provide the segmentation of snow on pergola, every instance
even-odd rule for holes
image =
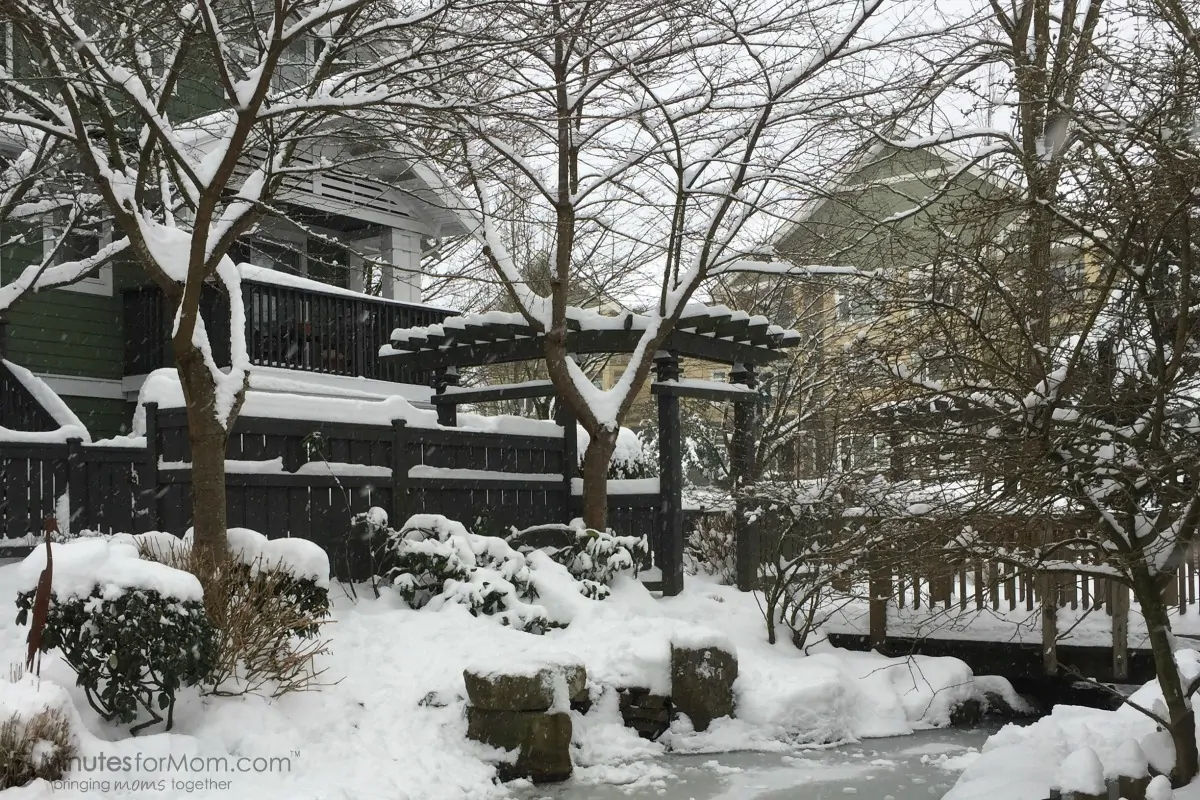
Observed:
[[[663,576],[661,588],[666,596],[680,593],[683,581],[683,553],[682,458],[679,398],[686,397],[735,402],[734,434],[731,443],[731,471],[738,481],[752,473],[754,417],[760,397],[754,388],[756,367],[783,358],[786,350],[801,342],[801,334],[770,323],[767,318],[721,307],[690,304],[661,345],[655,359],[656,377],[650,387],[658,402],[660,515],[655,557]],[[552,396],[556,393],[550,380],[474,388],[458,388],[458,368],[543,359],[545,334],[520,314],[494,311],[451,317],[435,325],[395,330],[379,351],[380,359],[404,368],[435,373],[436,405],[441,425],[454,425],[459,404]],[[567,308],[567,351],[572,354],[633,354],[656,318],[630,312],[605,316],[593,310]],[[738,584],[747,588],[754,584],[759,558],[757,531],[750,526],[737,524],[735,537]],[[564,403],[558,403],[558,421],[564,429],[564,481],[571,492],[577,465],[576,425]],[[681,357],[731,365],[730,383],[681,378],[679,363]]]
[[[544,333],[534,328],[521,314],[494,311],[451,317],[436,325],[393,330],[390,343],[380,348],[380,358],[419,370],[536,360],[542,358]],[[783,357],[781,350],[794,346],[802,339],[799,333],[771,324],[766,318],[722,307],[690,304],[660,349],[684,358],[694,358],[720,363],[753,366],[768,363]],[[634,351],[653,318],[633,313],[608,316],[589,309],[567,308],[568,351],[577,354],[628,354]]]

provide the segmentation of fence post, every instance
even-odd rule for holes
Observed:
[[[7,345],[8,319],[6,314],[0,310],[0,358],[7,358]]]
[[[141,511],[146,531],[158,529],[158,472],[159,458],[157,414],[159,409],[157,403],[146,403],[143,408],[145,419],[146,450],[141,472],[140,481],[142,488],[140,493],[142,505]]]
[[[1129,678],[1128,647],[1128,620],[1130,601],[1130,592],[1129,587],[1112,581],[1111,588],[1113,675],[1114,681],[1125,681]]]
[[[86,464],[83,459],[83,443],[81,438],[69,438],[67,443],[68,512],[70,517],[66,522],[70,532],[76,536],[87,525],[88,519],[87,510],[88,506]],[[82,521],[80,525],[76,526],[76,520]]]
[[[409,477],[410,460],[407,451],[410,441],[406,419],[396,419],[392,421],[391,484],[391,505],[389,512],[391,527],[400,527],[408,517],[409,500],[408,495],[410,482]]]
[[[563,504],[563,522],[569,522],[574,518],[573,481],[578,472],[578,449],[577,424],[574,414],[560,398],[556,404],[555,412],[556,422],[563,427],[562,468],[564,497]]]
[[[455,387],[459,385],[460,377],[456,366],[451,365],[438,372],[435,378],[435,393],[440,396],[445,394],[448,387]],[[453,404],[439,405],[436,408],[439,426],[456,427],[457,423],[457,405]]]
[[[753,394],[751,400],[734,402],[734,426],[730,458],[733,475],[735,516],[734,523],[735,545],[735,566],[737,589],[744,591],[752,591],[758,587],[758,577],[761,555],[759,526],[749,523],[746,518],[747,510],[743,494],[752,481],[754,469],[754,434],[756,411],[759,400],[758,394]],[[752,389],[756,387],[755,366],[738,363],[733,365],[730,374],[730,382]]]
[[[1042,625],[1042,655],[1044,674],[1049,675],[1056,675],[1058,670],[1056,647],[1057,639],[1058,585],[1058,576],[1044,572],[1038,574],[1036,578],[1037,591],[1040,596]]]
[[[869,622],[870,644],[873,649],[880,649],[886,646],[887,632],[887,606],[892,592],[891,575],[879,553],[872,551],[869,556],[869,576],[868,580],[869,602]]]
[[[683,563],[682,459],[681,440],[681,422],[678,396],[664,393],[657,395],[659,432],[660,499],[660,528],[658,562],[662,573],[662,592],[665,597],[677,595],[682,591],[684,578]],[[680,376],[679,359],[672,353],[660,352],[655,355],[656,379],[660,381],[677,380]]]

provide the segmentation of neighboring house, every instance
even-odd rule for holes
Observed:
[[[393,157],[375,160],[358,153],[352,169],[333,169],[296,182],[275,199],[291,220],[301,221],[309,232],[283,219],[267,218],[229,253],[242,266],[248,345],[254,370],[253,387],[297,392],[382,395],[400,392],[417,401],[429,398],[423,375],[406,375],[378,361],[376,352],[396,327],[433,324],[451,313],[422,304],[421,256],[442,239],[466,233],[458,218],[439,204],[414,167]],[[70,286],[31,294],[19,300],[7,314],[3,356],[42,378],[84,423],[94,440],[129,432],[133,407],[147,374],[172,363],[169,333],[172,317],[161,292],[137,265],[117,262]],[[63,218],[50,212],[24,244],[0,249],[0,280],[7,283],[23,268],[40,260]],[[76,230],[54,258],[70,261],[97,251],[112,235],[107,226]],[[203,301],[217,359],[228,358],[228,341],[221,342],[222,299],[215,291]],[[15,45],[6,25],[0,24],[0,57],[20,74],[23,62],[20,42]],[[204,80],[197,78],[187,97],[195,120],[213,105]],[[19,143],[0,139],[0,159],[19,154]],[[0,241],[10,242],[16,225],[0,233]]]
[[[772,242],[778,255],[798,265],[852,267],[879,277],[825,278],[809,283],[797,301],[820,318],[821,343],[830,357],[844,356],[839,369],[847,369],[844,357],[853,341],[867,339],[894,361],[931,380],[951,381],[937,327],[922,325],[922,297],[957,302],[965,288],[953,258],[965,252],[1005,251],[1019,218],[1003,200],[1006,189],[1001,179],[977,167],[968,167],[960,156],[941,146],[914,151],[875,146],[819,199],[807,205]],[[899,401],[895,382],[878,385],[865,373],[841,384],[825,400],[827,411],[797,443],[793,463],[798,477],[818,477],[832,468],[910,474],[922,473],[925,469],[894,455],[897,433],[862,411]],[[1066,241],[1058,248],[1053,282],[1076,296],[1085,291],[1091,271],[1079,249]]]

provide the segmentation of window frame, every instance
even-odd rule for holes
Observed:
[[[100,267],[97,276],[82,278],[72,283],[58,287],[60,290],[80,294],[110,297],[114,295],[113,265],[111,261]],[[42,259],[51,258],[60,225],[57,215],[65,209],[59,208],[42,217]],[[101,225],[100,235],[97,242],[98,250],[112,243],[112,232],[111,223],[106,222]],[[61,255],[56,256],[51,266],[62,264]]]

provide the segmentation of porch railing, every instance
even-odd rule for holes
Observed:
[[[250,361],[255,365],[415,384],[428,384],[428,376],[379,361],[378,347],[389,340],[392,329],[436,324],[454,312],[369,297],[320,292],[254,281],[243,281],[243,295],[246,308],[246,335]],[[169,336],[173,315],[158,287],[142,287],[124,292],[125,350],[125,375],[143,374],[172,364]],[[224,296],[214,289],[205,293],[202,303],[206,319],[216,320],[221,324],[209,326],[217,359],[227,364],[229,356],[228,327],[229,311]]]

